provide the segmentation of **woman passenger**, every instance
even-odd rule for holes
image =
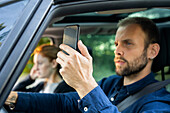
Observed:
[[[63,81],[61,76],[59,73],[60,65],[56,62],[57,54],[59,50],[60,49],[53,45],[43,44],[35,49],[33,53],[34,57],[33,58],[34,65],[30,72],[30,74],[23,80],[16,85],[13,90],[15,91],[30,92],[51,93],[62,93],[74,91],[74,89],[69,86]],[[45,81],[38,83],[36,86],[32,87],[27,87],[31,84],[34,83],[37,78],[44,78],[45,80]]]

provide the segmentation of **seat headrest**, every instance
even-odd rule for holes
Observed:
[[[160,36],[160,51],[158,55],[154,60],[152,66],[152,70],[153,72],[157,72],[164,68],[166,66],[170,66],[170,27],[157,27],[159,28]]]

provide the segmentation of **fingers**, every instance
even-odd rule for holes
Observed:
[[[64,53],[63,51],[59,51],[57,55],[57,57],[56,62],[60,64],[61,66],[62,67],[63,67],[65,63],[63,62],[67,59],[68,59],[69,56]]]
[[[83,44],[81,40],[79,40],[78,43],[78,47],[82,55],[87,58],[90,59],[91,57],[86,46]]]
[[[78,43],[78,47],[80,51],[83,56],[89,59],[90,57],[91,59],[91,57],[86,46],[83,44],[81,40],[79,40]],[[58,47],[60,47],[60,49],[64,50],[66,52],[70,55],[76,54],[74,53],[77,52],[76,50],[72,48],[67,45],[63,44],[62,44]]]
[[[56,61],[61,65],[61,67],[65,66],[63,65],[67,63],[65,62],[71,57],[76,55],[74,54],[79,54],[80,56],[80,53],[79,53],[75,50],[69,46],[64,44],[61,44],[59,47],[60,49],[66,51],[64,52],[62,51],[58,52]],[[65,52],[67,53],[69,54],[65,54]]]
[[[76,52],[78,52],[76,50],[67,45],[63,44],[62,44],[58,47],[62,50],[63,50],[70,55],[72,55]]]
[[[79,40],[78,43],[78,47],[81,53],[81,54],[69,46],[64,44],[62,44],[59,46],[60,48],[61,49],[68,53],[69,55],[66,54],[62,51],[58,52],[57,57],[59,57],[55,60],[63,67],[65,63],[66,65],[67,61],[67,60],[72,59],[74,61],[79,61],[75,59],[77,58],[76,57],[82,58],[83,60],[83,56],[86,60],[92,61],[92,58],[89,53],[87,47],[83,44],[81,40]]]
[[[30,76],[32,80],[36,80],[34,79],[38,78],[37,69],[36,71],[36,66],[34,65],[31,70],[30,72]]]

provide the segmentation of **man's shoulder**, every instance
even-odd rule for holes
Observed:
[[[149,94],[142,97],[137,101],[125,110],[126,111],[134,111],[132,110],[137,111],[142,111],[140,112],[147,111],[164,111],[165,109],[165,112],[170,111],[170,104],[169,106],[170,100],[170,92],[169,92],[165,90],[167,89],[163,88],[159,90]]]
[[[170,104],[170,92],[167,91],[166,88],[161,88],[161,89],[156,91],[149,94],[148,95],[146,98],[154,100],[163,100],[164,102],[164,100],[169,102]]]

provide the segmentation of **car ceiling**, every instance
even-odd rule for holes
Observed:
[[[124,18],[129,16],[130,14],[134,14],[135,12],[144,11],[150,10],[151,9],[143,8],[135,8],[133,9],[127,9],[117,10],[105,11],[90,13],[80,14],[63,17],[59,19],[53,19],[53,21],[45,31],[42,37],[49,37],[53,39],[54,40],[58,40],[62,38],[64,26],[69,25],[75,24],[79,24],[80,26],[80,34],[82,35],[87,34],[98,35],[102,35],[106,34],[110,35],[116,32],[116,25],[118,21]],[[168,17],[159,18],[151,19],[156,23],[165,23],[170,20],[170,16],[166,16]],[[170,8],[165,7],[167,8],[164,9],[169,9],[168,12],[170,9]]]

